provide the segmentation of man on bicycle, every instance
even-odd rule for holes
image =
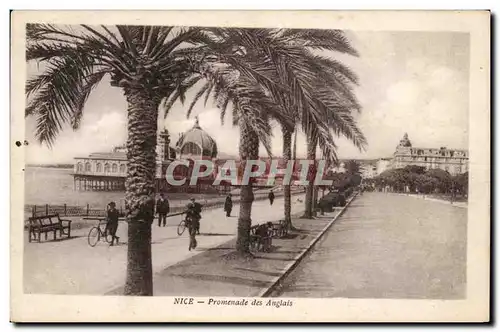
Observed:
[[[194,198],[191,198],[189,203],[187,204],[186,217],[186,221],[190,236],[190,241],[189,250],[196,248],[197,244],[195,236],[199,234],[201,214],[201,204],[197,203]]]

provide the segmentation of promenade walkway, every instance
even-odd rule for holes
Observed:
[[[104,243],[100,243],[94,248],[90,247],[87,242],[88,228],[74,230],[73,234],[76,238],[54,242],[28,243],[26,231],[24,250],[24,288],[26,293],[57,294],[105,294],[124,284],[126,269],[126,256],[127,246],[123,244],[118,246],[110,247]],[[224,244],[228,247],[234,248],[233,244],[226,244],[234,238],[237,227],[237,216],[239,212],[239,205],[235,204],[231,217],[227,218],[221,208],[204,211],[201,223],[201,234],[198,238],[198,249],[188,252],[188,237],[187,232],[181,236],[177,236],[176,229],[182,216],[167,218],[168,227],[159,227],[153,224],[152,239],[153,271],[156,274],[175,264]],[[252,213],[253,223],[258,224],[263,222],[279,220],[283,218],[283,197],[275,200],[272,208],[267,200],[254,202]],[[296,214],[302,211],[304,204],[296,201],[304,198],[304,194],[292,196],[292,213]],[[125,223],[120,223],[117,234],[122,242],[127,240],[127,228]]]
[[[243,260],[228,259],[230,253],[234,251],[235,245],[235,239],[205,251],[201,254],[197,255],[173,265],[155,274],[153,284],[153,292],[155,296],[195,296],[199,297],[218,296],[258,297],[265,290],[272,285],[274,281],[284,273],[290,264],[294,262],[303,250],[307,249],[311,242],[331,220],[336,212],[312,220],[306,219],[294,218],[293,222],[298,231],[291,232],[288,237],[281,239],[273,239],[272,249],[268,252],[253,252],[254,257],[251,261]],[[123,287],[119,287],[106,294],[111,295],[123,295]]]
[[[464,299],[466,290],[467,228],[467,209],[459,208],[453,205],[401,195],[381,193],[366,193],[357,198],[315,246],[310,253],[286,279],[283,287],[273,296],[290,297],[321,297],[417,299]]]

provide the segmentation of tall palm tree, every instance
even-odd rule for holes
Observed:
[[[42,73],[26,83],[26,94],[29,101],[25,115],[35,117],[37,122],[36,136],[39,141],[51,146],[60,131],[70,124],[75,130],[79,127],[86,101],[92,91],[106,76],[110,76],[112,86],[121,88],[127,100],[128,129],[127,150],[128,167],[126,183],[126,206],[128,230],[127,272],[125,290],[125,295],[152,295],[151,230],[151,224],[153,220],[155,167],[158,108],[162,100],[176,94],[183,98],[185,91],[196,84],[203,77],[197,73],[190,71],[192,59],[198,55],[201,45],[208,40],[207,31],[200,28],[181,28],[150,26],[57,26],[46,24],[28,24],[26,61],[35,60],[47,64]]]
[[[231,106],[232,110],[233,125],[239,127],[240,136],[239,145],[240,169],[245,169],[247,161],[259,159],[259,146],[261,142],[270,157],[272,156],[270,142],[270,138],[272,134],[271,119],[277,120],[286,128],[293,128],[293,121],[272,98],[269,91],[280,88],[270,81],[269,74],[272,70],[259,67],[259,59],[245,49],[241,50],[236,43],[241,40],[241,35],[237,34],[237,29],[216,31],[231,36],[232,44],[228,45],[217,42],[218,38],[215,39],[213,44],[205,48],[204,58],[217,58],[212,65],[206,62],[195,68],[205,77],[206,82],[196,94],[187,111],[188,118],[197,101],[205,94],[205,104],[211,94],[221,112],[221,121],[223,125],[227,109]],[[249,250],[252,205],[254,200],[253,187],[253,182],[241,185],[240,200],[240,210],[237,233],[236,254],[241,257],[251,257]],[[246,67],[242,67],[223,59],[222,54],[232,53],[237,48],[238,57],[245,58]],[[173,95],[166,105],[167,110],[171,108],[176,99],[177,95]],[[264,88],[268,85],[269,89]]]
[[[247,35],[245,40],[252,40],[247,46],[261,51],[261,56],[274,66],[279,83],[289,88],[289,93],[273,95],[285,112],[289,113],[291,117],[298,119],[302,128],[308,139],[308,160],[316,160],[316,149],[319,143],[324,157],[331,164],[337,161],[336,150],[332,133],[337,136],[345,136],[358,148],[363,149],[366,144],[366,139],[355,123],[352,113],[361,109],[352,90],[352,84],[357,84],[357,77],[349,68],[338,62],[329,58],[317,55],[314,50],[326,50],[346,53],[357,57],[357,53],[352,47],[342,31],[336,30],[312,30],[279,29],[257,34],[259,38],[253,39]],[[287,160],[291,158],[291,133],[287,127],[283,127],[283,158]],[[312,216],[312,205],[314,194],[313,183],[310,183],[306,195],[306,216]],[[291,226],[290,209],[291,211],[290,187],[285,185],[285,219]]]
[[[316,54],[314,50],[326,50],[344,53],[357,57],[357,53],[352,47],[342,31],[336,30],[279,30],[275,35],[274,42],[279,44],[280,53],[274,52],[271,56],[275,62],[282,70],[278,70],[281,80],[293,88],[294,92],[290,97],[289,104],[298,106],[286,108],[301,122],[303,130],[306,134],[308,143],[307,156],[308,160],[316,160],[316,150],[319,143],[324,157],[329,163],[337,163],[336,149],[331,132],[338,136],[345,136],[358,148],[363,149],[366,144],[366,139],[355,123],[351,113],[361,109],[352,90],[352,85],[357,83],[357,77],[348,67],[334,60]],[[316,200],[317,193],[311,181],[306,191],[305,210],[304,217],[311,218],[313,214],[313,204]],[[284,140],[283,154],[286,159],[290,148],[291,140],[286,139],[292,134],[286,132],[285,128],[283,132]],[[289,212],[291,208],[290,192],[285,193],[285,218],[291,224]]]
[[[321,144],[323,155],[329,161],[336,161],[335,147],[333,134],[342,134],[350,138],[360,146],[365,144],[364,137],[350,117],[351,108],[359,109],[359,105],[349,89],[344,86],[346,81],[356,81],[355,75],[347,68],[335,61],[313,54],[308,48],[332,49],[354,53],[340,31],[310,31],[279,29],[213,29],[213,41],[202,53],[204,58],[217,58],[216,63],[224,62],[227,66],[217,69],[204,63],[197,68],[207,80],[196,96],[188,111],[188,115],[195,102],[204,95],[214,94],[218,106],[222,109],[221,118],[223,118],[229,102],[233,102],[233,119],[237,119],[240,130],[240,156],[243,161],[258,156],[259,139],[263,142],[267,150],[267,121],[270,115],[281,123],[284,136],[284,158],[290,158],[291,144],[291,136],[294,126],[290,126],[284,118],[294,118],[299,119],[302,129],[308,136]],[[250,185],[242,187],[242,202],[238,227],[238,251],[248,252],[248,241],[253,193]],[[246,100],[252,95],[265,101],[268,106],[257,105],[254,100],[252,107],[241,108],[239,99]],[[286,201],[285,215],[288,220],[291,206],[290,192]],[[235,62],[238,57],[224,58],[228,54],[236,54],[244,60],[242,65]],[[231,84],[228,73],[236,74]],[[167,103],[170,108],[177,94]],[[251,113],[251,120],[244,118]]]
[[[216,43],[210,47],[219,48],[218,56],[236,51],[245,59],[248,66],[238,68],[239,78],[246,78],[246,83],[257,87],[276,104],[280,106],[282,114],[287,114],[289,118],[300,118],[303,131],[320,142],[325,157],[330,161],[336,160],[335,146],[330,128],[329,112],[346,107],[358,107],[357,102],[346,88],[342,89],[344,80],[352,79],[355,75],[337,62],[313,54],[306,48],[334,49],[354,53],[339,31],[329,31],[313,30],[306,33],[302,30],[270,29],[213,29],[219,37],[214,40],[231,40],[232,44]],[[258,141],[248,124],[241,122],[240,157],[244,160],[248,157],[258,156]],[[247,238],[250,225],[250,214],[253,194],[248,187],[243,187],[241,192],[243,204],[240,213],[238,238]],[[193,102],[200,98],[205,93],[209,95],[217,86],[228,98],[218,103],[224,110],[230,101],[238,98],[238,92],[227,90],[230,85],[218,87],[221,78],[217,77],[202,87]],[[286,125],[282,127],[284,135],[284,159],[290,159],[292,127]],[[287,189],[285,216],[289,221],[291,205],[290,191]],[[333,92],[325,88],[317,89],[319,85],[337,89]],[[248,251],[247,244],[238,247],[240,251]],[[334,127],[340,132],[346,129],[346,125]],[[364,138],[360,132],[357,138],[363,144]],[[338,96],[348,95],[342,100],[337,102]],[[265,112],[254,112],[251,114],[268,114]],[[222,61],[232,65],[232,61]],[[239,244],[246,241],[237,240]],[[350,131],[348,135],[354,135]],[[221,47],[226,49],[221,51]]]

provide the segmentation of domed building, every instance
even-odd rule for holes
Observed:
[[[227,191],[225,183],[217,188],[212,186],[217,170],[207,177],[199,179],[196,186],[189,186],[192,171],[195,160],[205,159],[214,160],[216,165],[222,161],[216,160],[218,153],[217,145],[214,139],[205,131],[201,128],[197,117],[191,129],[180,135],[175,147],[171,146],[170,136],[166,128],[158,133],[156,152],[156,170],[155,179],[157,192],[163,191],[170,192],[200,192]],[[74,186],[75,190],[125,191],[125,179],[127,175],[127,167],[126,146],[115,147],[112,152],[93,153],[86,157],[75,157],[74,175]],[[175,160],[188,160],[190,167],[176,166],[173,176],[177,179],[186,179],[186,186],[173,186],[168,183],[166,177],[167,167]]]
[[[204,159],[216,159],[218,154],[217,145],[214,139],[205,131],[200,126],[198,117],[196,117],[194,126],[185,133],[181,134],[176,144],[176,151],[179,156],[179,159],[189,159],[193,160]]]

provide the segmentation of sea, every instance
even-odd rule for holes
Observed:
[[[114,201],[118,207],[125,207],[125,192],[95,191],[84,191],[74,190],[73,174],[73,169],[45,167],[27,166],[25,169],[25,206],[32,205],[61,205],[86,207],[88,204],[91,209],[100,209],[105,210],[109,202]],[[194,197],[201,202],[205,202],[209,199],[226,196],[221,194],[203,194],[175,193],[166,195],[172,206],[181,206],[187,204],[190,197]],[[235,189],[232,193],[235,195],[239,194],[239,190]]]
[[[125,192],[83,191],[74,190],[73,174],[73,169],[28,166],[25,169],[25,205],[43,205],[47,204],[52,205],[84,206],[88,205],[93,208],[101,208],[104,210],[107,204],[112,201],[116,202],[117,206],[124,206]]]

